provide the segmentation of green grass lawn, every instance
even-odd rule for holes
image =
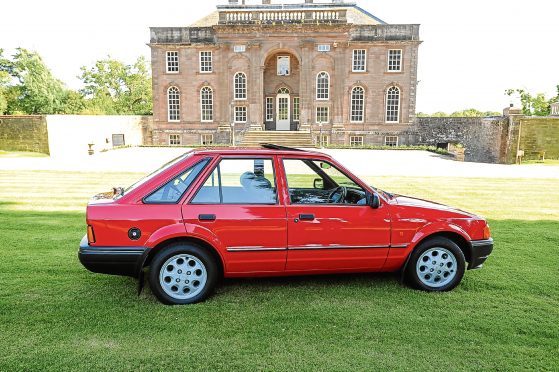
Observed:
[[[416,291],[400,285],[395,274],[376,274],[226,281],[208,301],[193,306],[172,307],[160,305],[147,289],[137,298],[134,279],[89,273],[79,264],[76,253],[78,244],[85,231],[84,208],[89,197],[112,186],[129,184],[140,176],[135,174],[0,171],[0,351],[0,370],[72,369],[107,370],[371,370],[557,370],[559,366],[559,180],[534,180],[411,178],[384,177],[368,181],[390,191],[433,199],[484,215],[489,219],[496,242],[495,251],[482,270],[467,272],[461,285],[451,293],[433,294]]]

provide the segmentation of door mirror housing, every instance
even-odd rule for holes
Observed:
[[[313,185],[315,189],[318,189],[323,190],[324,188],[324,180],[321,178],[315,178],[314,181]]]
[[[367,200],[367,204],[372,208],[374,209],[378,209],[380,206],[380,198],[377,193],[373,193],[367,192],[366,196]]]

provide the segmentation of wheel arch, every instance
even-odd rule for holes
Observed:
[[[172,244],[179,243],[191,243],[196,245],[202,248],[210,253],[218,266],[219,273],[220,277],[223,277],[225,270],[225,266],[223,258],[217,249],[212,245],[206,241],[202,239],[196,237],[190,236],[181,236],[175,237],[159,242],[156,246],[148,250],[147,254],[143,262],[142,268],[149,267],[153,259],[157,254],[168,246]]]

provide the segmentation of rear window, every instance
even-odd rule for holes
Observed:
[[[208,163],[211,158],[205,158],[189,168],[160,187],[144,199],[144,203],[149,204],[154,204],[177,203],[188,189],[192,183]]]

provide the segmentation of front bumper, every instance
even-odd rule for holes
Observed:
[[[481,268],[483,264],[492,252],[494,244],[492,238],[485,240],[479,240],[471,241],[471,250],[470,259],[468,267],[468,270],[476,269]]]
[[[83,266],[90,271],[97,273],[138,277],[142,267],[148,248],[142,247],[93,247],[88,244],[87,236],[84,236],[81,241],[78,253],[78,257]]]

